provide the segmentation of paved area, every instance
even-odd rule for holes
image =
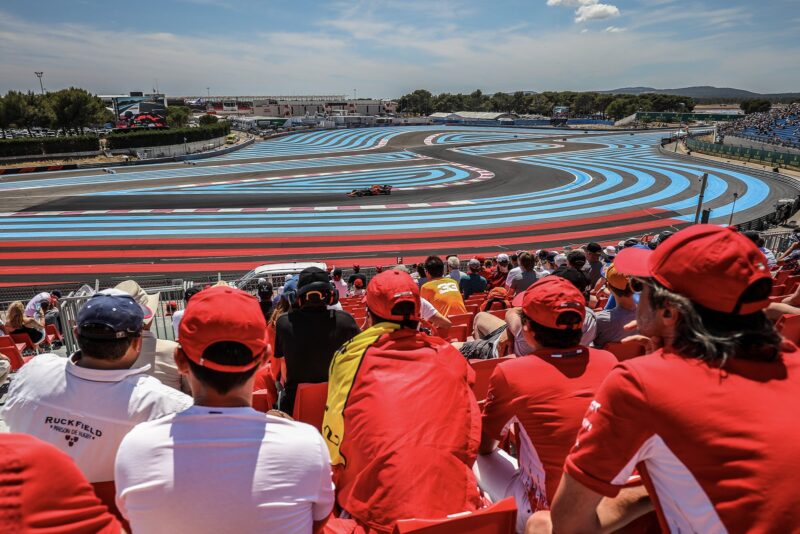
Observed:
[[[793,186],[733,164],[698,158],[689,162],[655,150],[664,133],[428,126],[305,132],[255,144],[240,151],[192,165],[178,164],[119,169],[112,175],[101,170],[56,172],[0,179],[0,275],[3,285],[70,282],[129,275],[189,278],[216,272],[244,272],[262,263],[314,259],[340,265],[352,263],[387,264],[422,259],[430,252],[490,255],[520,248],[543,248],[595,239],[607,241],[686,225],[693,219],[701,174],[710,173],[704,204],[712,209],[712,222],[745,221],[770,212],[776,199],[796,196]],[[347,198],[349,189],[387,183],[396,187],[391,196]]]

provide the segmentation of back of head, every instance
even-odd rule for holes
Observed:
[[[202,289],[202,287],[198,285],[194,285],[189,287],[184,290],[184,303],[188,303],[193,296],[199,293]]]
[[[534,258],[531,254],[527,252],[523,252],[519,257],[519,263],[522,268],[526,271],[532,271],[534,267]]]
[[[387,270],[374,277],[367,288],[366,297],[367,308],[373,317],[373,322],[395,322],[407,327],[415,328],[419,319],[420,303],[419,288],[412,278],[406,273],[396,270]]]
[[[670,308],[676,313],[674,350],[683,356],[712,361],[722,365],[731,357],[772,361],[779,355],[781,338],[763,311],[768,306],[772,285],[772,279],[763,254],[751,240],[732,229],[705,224],[690,226],[676,233],[654,251],[634,247],[621,251],[614,262],[618,270],[646,281],[644,295],[649,306],[656,310]]]
[[[475,258],[469,260],[468,265],[468,270],[472,273],[479,273],[481,269],[481,264],[479,260]]]
[[[572,267],[563,266],[565,267],[560,267],[551,273],[551,276],[554,276],[566,279],[576,287],[580,292],[585,292],[589,284],[589,280],[584,274],[584,273]]]
[[[179,327],[180,350],[186,358],[191,372],[199,382],[223,395],[247,383],[254,374],[265,354],[267,346],[267,333],[265,321],[256,298],[240,290],[228,287],[214,287],[199,293],[189,302]]]
[[[127,353],[134,339],[139,337],[144,324],[145,308],[127,294],[105,294],[99,293],[87,300],[78,312],[76,320],[76,340],[83,356],[105,361],[118,361]]]
[[[442,277],[444,273],[444,263],[440,257],[432,255],[425,259],[425,270],[431,277],[436,278]]]
[[[449,256],[447,259],[447,263],[450,270],[456,270],[460,268],[460,259],[456,256]]]
[[[297,297],[300,304],[301,308],[312,307],[326,307],[331,301],[332,294],[334,289],[331,283],[327,272],[317,267],[308,267],[301,272],[298,280],[297,289]]]
[[[570,252],[567,256],[567,261],[570,266],[580,271],[584,266],[586,264],[587,260],[585,253],[578,250]]]
[[[522,294],[515,298],[515,304],[521,305],[521,318],[526,327],[530,330],[538,345],[547,348],[569,348],[579,344],[582,334],[582,327],[585,316],[585,300],[581,291],[567,280],[556,276],[548,276],[534,283]]]
[[[20,301],[14,301],[9,307],[6,312],[6,321],[11,329],[15,329],[22,328],[23,324],[24,311],[25,305]]]

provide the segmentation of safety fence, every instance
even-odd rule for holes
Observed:
[[[701,141],[694,139],[687,139],[686,144],[688,149],[708,154],[734,158],[740,160],[774,166],[795,168],[800,170],[800,154],[795,154],[784,152],[769,150],[720,144]]]

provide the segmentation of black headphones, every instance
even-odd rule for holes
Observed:
[[[305,285],[297,291],[297,301],[302,308],[311,298],[316,297],[322,303],[328,306],[332,306],[339,302],[339,293],[335,286],[332,282],[324,282],[320,281]]]

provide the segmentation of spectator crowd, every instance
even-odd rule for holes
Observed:
[[[800,501],[792,476],[800,465],[800,433],[793,408],[800,397],[800,354],[788,326],[800,312],[800,245],[776,256],[756,233],[702,224],[648,238],[554,250],[520,250],[492,258],[431,255],[418,265],[386,267],[369,279],[356,265],[347,279],[341,269],[307,268],[277,286],[261,278],[253,294],[224,284],[186,289],[183,309],[171,313],[175,341],[157,338],[151,325],[166,305],[132,279],[90,295],[78,310],[73,324],[61,324],[57,290],[38,294],[26,304],[15,302],[7,310],[1,339],[29,336],[34,356],[15,363],[2,348],[0,379],[8,390],[0,414],[11,432],[0,434],[5,460],[0,478],[0,532],[155,533],[192,532],[389,533],[413,518],[451,522],[450,532],[470,532],[464,521],[483,513],[497,519],[512,517],[512,532],[793,532],[800,526]],[[49,343],[47,325],[73,330],[78,350],[66,357],[40,349]]]
[[[777,107],[767,112],[752,113],[741,118],[718,126],[717,133],[720,143],[727,136],[736,136],[749,138],[783,147],[800,148],[800,103],[795,103],[782,107]]]

